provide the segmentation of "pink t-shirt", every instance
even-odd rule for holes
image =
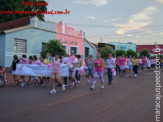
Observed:
[[[103,67],[99,66],[96,66],[95,68],[95,72],[102,72],[103,71]],[[99,65],[102,65],[102,59],[101,58],[99,59],[95,59],[94,62],[95,63]]]
[[[54,58],[54,62],[52,64],[52,72],[55,73],[60,73],[60,59],[56,60]]]
[[[142,64],[145,64],[143,65],[147,64],[147,62],[145,58],[142,59]]]
[[[34,61],[29,61],[28,64],[32,64],[33,62]]]
[[[26,58],[22,58],[21,64],[28,64],[28,62]]]
[[[33,61],[32,64],[35,64],[40,65],[41,64],[40,60],[35,60],[37,61]]]
[[[127,58],[119,58],[119,65],[123,66],[124,64],[125,66],[126,59]]]

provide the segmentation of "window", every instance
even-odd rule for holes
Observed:
[[[78,49],[77,47],[71,47],[70,50],[70,54],[77,54],[78,52],[77,53]]]
[[[47,43],[42,42],[42,51],[44,51],[46,49],[46,45]]]
[[[26,43],[27,45],[26,40],[20,39],[15,39],[14,42],[14,51],[18,53],[26,53],[27,52],[26,47],[27,47]]]
[[[85,47],[85,57],[88,57],[89,55],[89,48],[87,47]]]

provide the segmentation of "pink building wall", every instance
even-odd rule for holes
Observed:
[[[82,31],[78,31],[74,30],[74,28],[68,26],[62,22],[59,22],[56,27],[56,31],[57,31],[56,35],[56,39],[60,40],[62,44],[62,45],[66,46],[67,50],[67,54],[71,55],[70,54],[70,48],[73,47],[77,47],[78,49],[77,54],[84,55],[84,42],[83,33]]]

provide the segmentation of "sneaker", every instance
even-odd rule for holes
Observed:
[[[73,81],[71,85],[74,86],[75,84]]]
[[[104,89],[104,85],[103,86],[102,84],[101,89]]]
[[[90,89],[94,90],[96,88],[93,86],[91,86]]]
[[[62,86],[62,91],[65,91],[65,85]]]
[[[80,82],[81,81],[77,81],[78,85]]]
[[[56,93],[56,90],[54,89],[53,88],[50,92],[50,94]]]
[[[24,87],[26,85],[23,83],[22,82],[21,87]]]
[[[32,86],[31,84],[30,88],[34,88],[33,84]]]
[[[134,76],[136,79],[137,75],[137,74],[135,74]]]

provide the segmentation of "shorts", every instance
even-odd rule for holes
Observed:
[[[144,68],[146,66],[143,64],[141,64],[141,68]]]
[[[132,65],[128,65],[129,69],[132,70],[133,68],[133,66]]]
[[[71,77],[75,77],[76,72],[76,68],[72,68],[70,69],[69,70],[69,76]]]
[[[118,66],[120,67],[120,70],[125,70],[126,68],[126,66],[124,65],[120,66],[122,65]]]
[[[53,79],[61,80],[60,79],[60,73],[56,73],[52,72],[51,77]]]
[[[93,74],[93,69],[88,69],[87,72],[88,73],[87,76],[92,76]]]
[[[103,77],[103,72],[97,72],[95,71],[93,76],[95,77],[99,77],[97,76],[102,77]]]

